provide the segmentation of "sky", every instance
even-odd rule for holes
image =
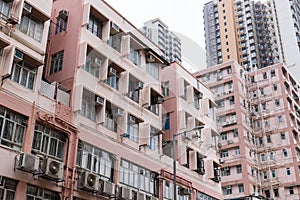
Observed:
[[[203,5],[210,0],[153,0],[149,1],[133,0],[104,0],[121,14],[125,18],[138,28],[142,27],[144,22],[158,17],[168,26],[170,30],[180,37],[182,41],[182,53],[183,65],[192,72],[194,67],[201,68],[206,68],[205,53],[204,27],[203,24]]]

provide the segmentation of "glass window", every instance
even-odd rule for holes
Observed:
[[[53,157],[59,160],[63,160],[64,156],[64,148],[66,140],[66,139],[65,135],[50,128],[40,124],[36,124],[32,146],[32,152],[36,154],[37,153],[42,154]]]
[[[288,154],[287,149],[283,149],[283,151],[282,149],[284,157],[288,157]]]
[[[40,42],[43,34],[43,28],[44,24],[37,19],[31,15],[23,15],[21,19],[21,22],[18,28],[20,31],[37,41]]]
[[[66,31],[67,27],[67,19],[64,19],[60,17],[57,17],[56,27],[55,32],[55,34],[57,34],[61,32]]]
[[[165,81],[167,82],[162,82],[162,87],[161,85],[162,89],[162,94],[165,98],[166,97],[170,95],[169,86],[170,88],[169,81]]]
[[[83,92],[82,100],[82,104],[80,114],[81,115],[93,121],[96,121],[96,110],[95,99],[95,95],[92,93],[84,89]]]
[[[285,132],[283,132],[279,133],[281,134],[281,139],[284,140],[286,139]]]
[[[42,199],[49,200],[61,200],[60,194],[56,192],[44,189],[36,186],[30,185],[28,183],[27,187],[26,196],[26,200],[38,200]]]
[[[167,114],[163,114],[162,117],[163,130],[169,130],[170,128],[170,113],[165,113]]]
[[[158,132],[155,128],[151,127],[150,132],[150,142],[149,149],[154,150],[152,151],[158,152],[159,144],[159,135],[156,133]]]
[[[113,88],[117,90],[119,90],[119,84],[120,76],[120,72],[119,72],[113,68],[111,67],[109,67],[109,72],[106,80],[105,81],[106,84]]]
[[[159,65],[155,63],[147,63],[146,66],[146,72],[151,75],[151,76],[157,80],[159,79]]]
[[[111,108],[107,107],[106,106],[105,115],[105,121],[104,126],[109,129],[115,132],[117,132],[117,118],[115,117],[113,112],[114,112]]]
[[[286,168],[286,173],[287,175],[291,175],[291,171],[290,168]]]
[[[52,55],[51,58],[50,74],[51,74],[61,71],[63,66],[64,51],[61,51],[57,53]]]
[[[20,115],[1,106],[0,107],[0,141],[1,145],[5,145],[6,146],[20,151],[23,143],[23,140],[25,133],[27,125],[27,120],[24,116]]]
[[[15,194],[17,185],[17,181],[15,181],[15,180],[0,176],[0,199],[3,200],[14,200],[15,198]]]
[[[238,185],[239,193],[243,193],[244,192],[244,188],[243,184],[239,184],[241,185]]]
[[[129,136],[129,139],[135,141],[133,142],[138,142],[139,138],[139,125],[135,117],[131,115],[128,115],[127,134],[128,132]]]
[[[128,56],[128,59],[134,63],[135,65],[140,66],[141,64],[141,56],[138,48],[136,51],[136,49],[130,48],[130,52]],[[152,64],[150,69],[148,65],[148,63],[146,68],[148,73],[149,73],[148,70],[153,70]],[[157,66],[157,70],[158,72],[158,68]]]
[[[2,0],[1,2],[0,0],[0,15],[2,19],[7,20],[7,19],[9,16],[10,11],[12,3],[11,5],[11,2],[8,2],[8,3]]]
[[[237,165],[236,170],[237,168],[237,174],[243,173],[242,172],[242,166],[241,165]]]
[[[15,82],[29,89],[33,90],[35,80],[36,76],[36,71],[37,71],[35,67],[28,63],[23,61],[22,61],[18,63],[15,63],[12,70],[12,74],[11,79]]]
[[[76,161],[77,165],[78,166],[93,172],[102,176],[104,179],[112,181],[113,177],[114,163],[114,159],[112,154],[84,142],[80,142],[78,145],[77,162]]]
[[[102,37],[102,21],[101,21],[93,15],[90,15],[89,22],[88,26],[87,27],[88,30],[99,38],[101,39]]]

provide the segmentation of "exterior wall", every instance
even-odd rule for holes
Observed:
[[[220,156],[223,162],[221,170],[222,187],[224,199],[241,198],[261,195],[268,198],[282,199],[289,198],[299,198],[299,190],[297,182],[299,176],[298,171],[298,154],[299,150],[298,146],[299,134],[297,129],[298,125],[298,85],[296,81],[283,64],[274,65],[249,73],[245,73],[241,66],[233,62],[228,62],[196,73],[195,76],[204,82],[215,94],[216,103],[218,106],[216,111],[218,128],[220,135],[218,142]],[[236,123],[230,119],[233,112],[236,112]],[[229,90],[228,84],[231,80],[233,84],[232,89]],[[241,171],[238,173],[237,165],[241,165]],[[228,67],[232,68],[229,74]],[[239,188],[243,185],[243,189]]]

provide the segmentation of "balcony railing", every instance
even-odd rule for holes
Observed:
[[[66,92],[61,89],[58,83],[54,82],[50,84],[44,81],[41,81],[41,85],[39,91],[41,94],[51,99],[53,99],[62,104],[69,106],[70,102],[70,94]]]

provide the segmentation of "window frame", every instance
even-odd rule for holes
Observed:
[[[13,64],[13,68],[12,71],[11,80],[27,88],[28,89],[33,90],[36,80],[37,72],[37,68],[35,67],[31,64],[25,61],[21,61]],[[26,78],[24,77],[26,76]],[[25,81],[24,79],[25,78]]]
[[[62,71],[63,67],[64,54],[64,50],[63,50],[61,51],[60,51],[51,55],[50,67],[50,71],[49,73],[50,75]]]

